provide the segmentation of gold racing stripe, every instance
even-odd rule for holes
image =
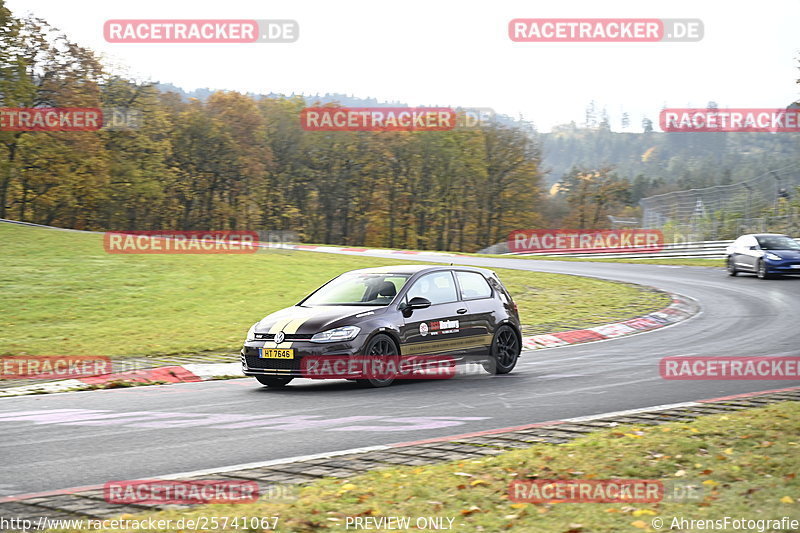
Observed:
[[[268,333],[271,334],[276,334],[282,330],[287,324],[293,320],[291,317],[287,319],[281,319],[275,322],[273,326],[270,329]]]
[[[317,313],[311,313],[307,317],[295,319],[289,322],[283,329],[284,333],[288,334],[292,334],[296,333],[299,328],[306,322],[310,319],[314,317]]]
[[[403,346],[401,350],[401,355],[418,355],[430,353],[434,353],[489,345],[492,341],[492,335],[487,334],[485,335],[473,336],[437,341],[425,341]]]
[[[275,322],[268,332],[270,334],[276,334],[281,331],[285,326],[293,320],[291,317],[287,319],[281,319]],[[290,348],[292,343],[282,343],[279,345],[273,341],[271,342],[265,342],[263,348]]]
[[[294,334],[306,322],[321,312],[321,310],[310,310],[306,316],[299,318],[292,318],[279,320],[273,325],[269,332],[271,334],[276,334],[282,330],[285,334]],[[271,346],[263,346],[266,348],[278,348],[287,349],[292,347],[293,343],[291,341],[278,344],[273,342],[269,343]]]

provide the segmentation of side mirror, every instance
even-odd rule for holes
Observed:
[[[423,297],[414,297],[408,302],[407,309],[423,309],[427,308],[431,306],[431,302]]]
[[[407,303],[404,301],[399,304],[398,309],[403,315],[406,318],[410,317],[414,309],[422,309],[427,308],[431,306],[431,302],[425,298],[419,297],[414,297]]]

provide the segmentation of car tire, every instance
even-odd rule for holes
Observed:
[[[767,279],[771,279],[772,276],[767,272],[766,265],[763,259],[759,259],[756,270],[757,276],[760,279],[766,280]]]
[[[738,274],[738,270],[736,268],[735,263],[732,257],[728,257],[727,260],[727,271],[730,277],[731,276],[735,276]]]
[[[258,375],[254,376],[259,383],[263,385],[267,386],[271,388],[280,388],[285,386],[292,381],[293,377],[275,376],[268,376]]]
[[[399,350],[397,345],[393,339],[387,335],[383,334],[379,334],[370,339],[366,346],[364,352],[368,356],[372,357],[389,356],[399,356]],[[395,379],[394,375],[383,379],[379,378],[374,378],[360,379],[356,380],[359,385],[365,387],[377,388],[386,387],[392,384]]]
[[[516,364],[521,350],[520,340],[515,330],[511,327],[507,325],[501,325],[495,333],[491,347],[491,359],[483,365],[486,371],[493,374],[506,374],[512,371]]]

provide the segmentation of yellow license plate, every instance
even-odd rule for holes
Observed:
[[[265,348],[259,348],[259,358],[282,359],[293,359],[294,355],[294,349]]]

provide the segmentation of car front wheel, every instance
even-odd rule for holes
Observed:
[[[728,257],[727,262],[727,271],[730,276],[736,276],[738,272],[736,268],[735,263],[733,257]]]
[[[397,346],[392,338],[383,334],[379,334],[372,338],[366,346],[365,352],[369,359],[383,357],[392,357],[396,358],[399,354]],[[362,386],[379,388],[391,385],[396,377],[388,374],[384,377],[375,377],[356,380]]]
[[[503,325],[496,331],[491,348],[491,360],[484,364],[485,371],[495,374],[506,374],[512,371],[516,364],[521,350],[519,339],[514,329],[507,325]]]
[[[757,268],[757,277],[760,279],[770,279],[771,277],[767,270],[765,262],[761,259],[758,263]]]

